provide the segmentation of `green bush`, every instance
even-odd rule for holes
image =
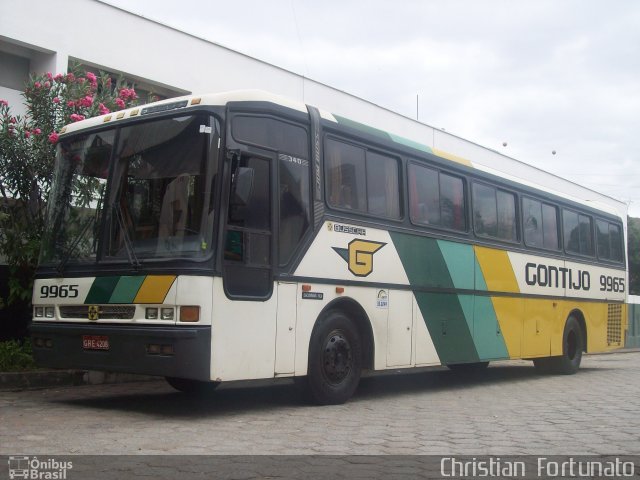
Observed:
[[[30,340],[28,339],[23,342],[15,340],[0,342],[0,371],[21,371],[35,368],[36,366],[32,354],[32,349]]]

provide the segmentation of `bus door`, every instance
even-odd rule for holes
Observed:
[[[293,374],[294,368],[297,312],[296,303],[298,284],[287,281],[275,281],[275,268],[280,276],[286,274],[294,263],[303,238],[310,233],[310,179],[308,129],[304,124],[271,116],[245,113],[230,114],[231,128],[228,134],[228,159],[230,170],[228,192],[228,207],[222,264],[224,287],[227,298],[246,304],[247,310],[238,308],[238,318],[243,316],[242,311],[252,311],[257,303],[261,312],[254,321],[246,318],[243,322],[261,328],[260,345],[254,345],[264,353],[270,347],[273,357],[271,374]],[[262,364],[268,364],[269,359],[262,356]],[[245,337],[252,333],[244,331]]]

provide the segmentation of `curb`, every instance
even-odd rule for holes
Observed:
[[[111,384],[157,380],[161,377],[120,373],[80,370],[37,370],[39,371],[19,372],[0,372],[0,391],[16,391],[71,386]]]

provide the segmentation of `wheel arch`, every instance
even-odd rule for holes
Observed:
[[[362,341],[363,352],[362,363],[363,369],[373,369],[374,365],[374,361],[375,345],[373,331],[369,317],[363,307],[357,301],[350,297],[341,297],[333,300],[324,307],[318,316],[314,325],[312,333],[317,328],[318,320],[330,311],[335,310],[341,311],[347,315],[353,320],[358,330],[358,333]]]

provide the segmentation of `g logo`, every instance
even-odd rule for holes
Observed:
[[[386,243],[354,239],[348,245],[348,249],[333,247],[334,250],[347,262],[349,271],[354,275],[360,277],[367,277],[373,270],[373,254],[386,245]]]
[[[99,306],[95,305],[90,305],[88,309],[88,319],[91,320],[98,320],[99,318]]]

